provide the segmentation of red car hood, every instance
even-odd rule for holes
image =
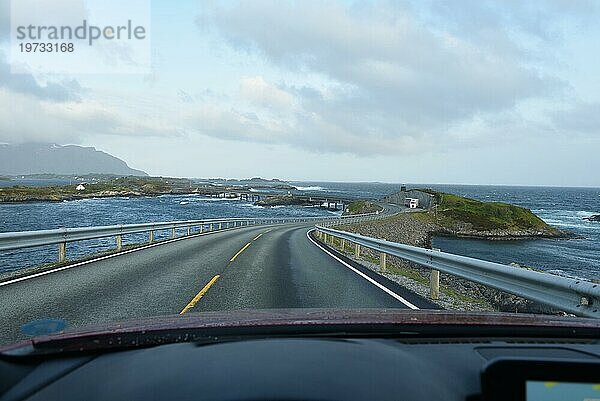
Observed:
[[[460,337],[468,336],[565,337],[600,338],[600,320],[548,315],[439,311],[431,310],[377,309],[276,309],[272,310],[252,310],[207,312],[155,317],[74,329],[54,334],[41,336],[0,348],[0,353],[4,354],[26,349],[61,351],[81,351],[99,349],[147,346],[174,342],[195,341],[214,339],[286,335],[303,336],[322,336],[341,335],[349,337],[365,336]]]

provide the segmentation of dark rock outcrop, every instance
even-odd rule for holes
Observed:
[[[585,217],[582,219],[595,222],[600,222],[600,214],[596,214],[588,217]]]

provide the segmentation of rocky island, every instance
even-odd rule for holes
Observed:
[[[430,247],[432,235],[440,235],[491,240],[511,240],[541,238],[569,238],[571,234],[549,225],[528,209],[510,204],[499,202],[484,202],[451,194],[443,193],[430,190],[419,190],[434,196],[433,206],[426,210],[415,209],[409,213],[403,213],[381,220],[363,223],[349,228],[361,234],[416,246]]]
[[[189,184],[189,180],[177,179],[169,179],[157,177],[113,177],[109,179],[89,182],[84,179],[78,180],[79,184],[71,185],[41,186],[37,187],[25,186],[16,186],[0,188],[0,203],[35,202],[43,201],[54,202],[79,199],[91,198],[125,196],[151,196],[172,193],[176,193]]]
[[[291,195],[272,195],[253,203],[257,206],[267,207],[282,206],[289,206],[293,205],[300,206],[311,206],[312,202],[308,201],[307,199],[301,198]]]
[[[364,200],[357,200],[359,201],[354,201],[348,204],[346,211],[344,211],[344,215],[354,215],[370,213],[378,212],[383,210],[383,208],[375,203],[370,201]]]
[[[156,196],[168,194],[196,194],[206,196],[216,196],[221,195],[227,198],[238,198],[243,194],[250,192],[255,192],[259,189],[266,193],[279,193],[297,188],[277,179],[269,180],[254,178],[247,180],[204,180],[200,181],[186,178],[121,176],[105,174],[68,175],[50,174],[31,174],[20,178],[72,181],[71,185],[31,186],[20,185],[0,187],[0,203],[38,202],[42,201],[55,202],[89,198],[152,196]],[[301,205],[305,203],[287,195],[275,195],[266,197],[264,206],[287,205]]]
[[[491,240],[513,240],[537,238],[568,238],[570,234],[547,224],[528,209],[501,202],[484,202],[455,195],[427,190],[422,190],[433,197],[432,206],[428,209],[402,213],[379,220],[343,226],[338,229],[373,237],[420,247],[430,248],[433,235],[443,235]],[[543,305],[488,287],[446,274],[441,274],[441,297],[438,303],[445,308],[463,310],[494,310],[510,312],[549,313],[560,313]],[[375,252],[365,249],[364,254],[367,267],[424,296],[428,296],[429,270],[411,262],[393,257],[388,258],[388,269],[383,272],[379,269],[378,256]],[[517,267],[523,267],[513,263]]]
[[[594,222],[600,222],[600,214],[596,214],[588,217],[585,217],[582,219]]]
[[[451,194],[425,190],[434,196],[435,202],[433,207],[427,211],[415,214],[414,217],[424,222],[432,224],[435,228],[431,234],[473,238],[501,240],[539,238],[564,238],[570,235],[566,232],[551,226],[546,223],[529,209],[502,202],[484,202]]]

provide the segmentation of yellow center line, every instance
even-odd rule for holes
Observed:
[[[232,262],[245,250],[252,244],[249,242],[233,256],[230,260],[230,262]]]
[[[186,306],[180,313],[181,314],[182,314],[186,313],[189,309],[193,308],[196,304],[209,289],[215,282],[219,279],[220,275],[215,275],[202,289]]]
[[[252,241],[255,241],[263,235],[263,233],[261,233],[257,235]]]

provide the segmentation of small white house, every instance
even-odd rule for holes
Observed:
[[[82,191],[86,189],[84,185],[83,184],[79,184],[76,188],[77,191]]]

